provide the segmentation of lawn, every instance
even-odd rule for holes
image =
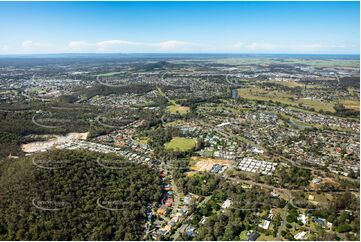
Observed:
[[[262,234],[261,232],[260,237],[257,238],[257,241],[272,241],[276,239],[277,238],[275,238],[271,235],[265,235],[263,232]]]
[[[164,126],[169,127],[169,126],[173,126],[182,125],[186,123],[184,120],[177,119],[177,120],[165,123]]]
[[[314,200],[312,201],[316,204],[317,203],[320,207],[324,207],[328,205],[326,204],[331,204],[329,203],[333,200],[333,196],[329,194],[320,194],[316,193],[312,192],[314,193],[306,193],[306,195],[307,199],[309,195],[313,195],[314,196]],[[337,197],[336,195],[335,198]]]
[[[309,89],[310,88],[322,88],[322,86],[316,85],[312,85],[310,84],[306,85],[302,83],[294,81],[286,80],[284,81],[265,81],[260,83],[271,83],[280,85],[285,86],[290,88],[301,87],[305,87]]]
[[[145,145],[143,144],[148,144],[149,140],[149,138],[147,137],[140,137],[138,141],[139,143]]]
[[[314,60],[306,59],[299,59],[289,58],[285,59],[265,58],[223,58],[215,60],[214,62],[222,64],[233,65],[245,65],[260,64],[264,65],[275,64],[300,64],[307,65],[315,67],[359,67],[359,60],[350,60],[328,59],[312,59]]]
[[[191,150],[196,147],[197,143],[197,139],[193,138],[187,138],[179,137],[175,137],[169,142],[165,144],[165,148],[168,150],[180,151],[182,152]]]
[[[190,108],[186,106],[176,105],[171,105],[167,107],[167,111],[172,114],[179,114],[183,115],[188,113],[190,109]]]
[[[244,88],[238,89],[238,93],[240,97],[247,99],[254,100],[266,101],[270,101],[270,100],[282,102],[288,104],[294,104],[295,102],[289,99],[293,98],[293,95],[289,93],[285,92],[277,91],[269,91],[262,88],[256,87],[252,88]]]
[[[304,99],[306,98],[295,100],[294,97],[291,93],[282,91],[269,91],[258,87],[253,88],[246,88],[238,89],[239,96],[246,99],[252,100],[267,101],[271,100],[275,102],[279,102],[288,105],[294,105],[296,106],[300,104],[304,106],[309,108],[313,108],[317,111],[324,110],[324,111],[335,112],[334,105],[334,103],[328,103],[310,99]]]
[[[304,87],[304,84],[298,82],[292,81],[269,81],[267,82],[263,82],[266,83],[271,83],[281,85],[292,88],[295,87]]]
[[[296,102],[298,103],[302,103],[305,106],[307,106],[311,108],[313,108],[317,111],[324,110],[324,111],[335,112],[334,105],[334,103],[330,103],[322,102],[317,100],[305,99],[300,99]]]
[[[248,239],[247,232],[249,231],[245,230],[244,230],[240,233],[239,238],[241,241],[247,241]]]
[[[352,109],[358,111],[360,110],[360,102],[357,100],[341,100],[340,103],[344,105],[347,109]]]
[[[101,77],[105,77],[114,76],[115,75],[122,74],[122,72],[110,72],[108,73],[99,74],[96,76]]]

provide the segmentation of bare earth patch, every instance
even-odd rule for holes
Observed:
[[[192,157],[191,159],[191,163],[195,163],[191,166],[191,169],[198,171],[209,171],[212,169],[213,165],[218,164],[230,167],[234,165],[234,161],[233,160],[217,159],[201,157]]]
[[[76,140],[84,140],[87,138],[88,132],[84,132],[86,133],[70,133],[66,135],[53,135],[49,140],[45,141],[40,141],[32,142],[25,144],[21,145],[21,149],[26,153],[31,153],[44,151],[50,149],[52,146]],[[48,137],[48,135],[44,135],[43,137]]]

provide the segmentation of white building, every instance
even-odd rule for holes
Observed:
[[[297,220],[302,222],[303,224],[307,224],[308,219],[306,215],[302,214],[300,214],[297,218]]]
[[[261,224],[259,224],[259,227],[264,228],[262,229],[268,230],[268,229],[270,225],[270,221],[266,220],[263,220]]]
[[[297,233],[294,237],[296,240],[301,240],[306,239],[306,235],[307,233],[308,232],[305,231]]]
[[[229,208],[231,204],[231,200],[227,199],[222,205],[221,207],[224,209]]]

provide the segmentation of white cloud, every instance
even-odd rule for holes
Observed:
[[[89,43],[85,41],[70,41],[68,45],[68,49],[71,51],[92,51],[96,50],[96,44]]]
[[[3,49],[1,50],[5,52],[9,50],[10,50],[10,46],[8,45],[3,45],[1,49]]]
[[[124,51],[130,46],[134,46],[147,45],[139,42],[134,42],[122,40],[103,40],[105,41],[96,42],[92,43],[84,41],[71,41],[68,45],[68,50],[73,51],[91,51],[100,52],[104,51],[108,52],[117,51]]]
[[[42,52],[43,51],[47,51],[51,50],[54,46],[54,45],[48,43],[40,42],[36,42],[29,40],[22,42],[22,44],[21,45],[24,50],[29,51],[38,51]]]
[[[140,42],[115,39],[105,40],[95,42],[81,41],[70,41],[66,46],[61,46],[44,42],[37,42],[29,40],[22,42],[20,48],[14,46],[0,45],[0,53],[56,53],[71,52],[78,53],[84,52],[95,53],[111,53],[122,52],[127,53],[176,52],[182,52],[207,53],[216,52],[220,53],[224,52],[235,53],[315,53],[353,53],[356,47],[350,44],[346,45],[343,43],[306,43],[302,42],[286,43],[278,43],[251,41],[249,42],[241,41],[226,45],[220,44],[210,44],[190,42],[179,40],[168,40],[156,42]]]
[[[275,44],[269,43],[253,42],[249,43],[237,42],[232,45],[228,46],[226,46],[223,48],[224,50],[244,52],[267,52],[272,51],[278,48],[279,46]]]
[[[126,46],[142,45],[142,43],[128,41],[122,40],[107,40],[103,41],[96,43],[97,49],[100,51],[104,50],[105,51],[117,50],[125,47]]]
[[[278,45],[270,43],[259,43],[253,42],[255,43],[251,43],[244,46],[246,50],[253,51],[270,51],[275,50],[278,46]]]
[[[185,49],[183,48],[188,46],[188,47],[195,44],[187,42],[174,40],[170,40],[168,41],[160,42],[159,45],[159,49],[162,50],[167,50],[165,51],[174,50],[172,51],[176,50]]]
[[[322,50],[326,48],[328,48],[327,47],[321,44],[317,43],[313,43],[311,44],[307,44],[295,45],[291,45],[291,49],[298,51],[304,52],[317,51]]]
[[[302,53],[312,53],[325,52],[336,51],[334,52],[345,50],[348,48],[346,45],[342,44],[328,44],[314,43],[311,43],[307,44],[301,44],[291,45],[287,48],[290,49],[292,51],[294,51]]]
[[[235,43],[232,47],[235,49],[240,49],[245,45],[241,42],[236,42],[238,43]]]
[[[311,53],[317,53],[334,52],[336,53],[340,51],[347,51],[350,47],[343,44],[332,44],[310,43],[285,43],[287,44],[271,43],[253,42],[249,43],[237,42],[232,45],[223,47],[224,50],[241,52],[250,53],[306,53],[304,54]]]
[[[187,42],[183,41],[173,40],[158,42],[137,42],[122,40],[103,40],[105,41],[96,42],[92,43],[84,41],[71,41],[68,45],[68,50],[73,51],[91,51],[100,52],[133,51],[177,51],[186,50],[191,46],[197,46],[197,44]]]

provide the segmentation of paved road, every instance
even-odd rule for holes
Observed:
[[[281,231],[285,230],[286,220],[288,213],[288,206],[286,205],[283,209],[281,215],[281,225],[280,225],[277,233],[277,237],[276,240],[279,241],[280,241],[282,237],[281,235]]]

